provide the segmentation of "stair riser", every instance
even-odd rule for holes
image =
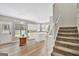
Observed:
[[[61,27],[58,29],[77,29],[77,27]]]
[[[79,40],[77,39],[71,39],[61,38],[57,38],[57,41],[61,41],[70,42],[75,43],[79,43]]]
[[[79,49],[79,47],[70,45],[64,44],[63,44],[56,42],[56,46],[59,46],[71,49],[76,50],[78,51]]]
[[[54,48],[54,52],[56,52],[66,56],[74,56],[72,55],[76,56],[77,56],[77,55],[64,51],[60,50],[56,48]],[[52,54],[53,54],[53,53],[52,52]]]
[[[70,37],[78,37],[78,34],[60,34],[59,32],[58,36]]]
[[[79,32],[75,30],[74,32],[74,30],[72,31],[62,30],[57,31],[60,33],[77,33]]]

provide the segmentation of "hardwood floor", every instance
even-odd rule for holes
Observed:
[[[0,53],[8,53],[8,56],[46,56],[47,55],[47,51],[45,43],[45,41],[38,42],[32,41],[28,41],[27,45],[23,46],[19,46],[19,43],[18,42],[10,44],[5,45],[1,45],[0,48]]]

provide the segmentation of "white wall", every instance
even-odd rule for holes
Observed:
[[[52,11],[51,10],[52,15],[50,16],[50,20],[49,27],[50,25],[48,32],[48,36],[47,37],[48,39],[46,41],[46,45],[48,54],[50,57],[52,50],[53,52],[54,40],[54,29],[55,31],[53,24],[54,26],[53,14],[53,4],[51,9]]]
[[[77,13],[76,15],[77,10],[77,6],[76,3],[56,3],[54,6],[54,12],[53,10],[54,14],[54,20],[59,16],[60,16],[59,23],[60,26],[76,26],[76,20],[77,22],[76,17]]]
[[[3,33],[3,30],[1,25],[4,24],[9,24],[10,26],[10,31],[12,28],[12,22],[10,22],[0,21],[0,45],[2,43],[11,42],[12,40],[12,35],[9,33]]]
[[[78,32],[79,34],[79,19],[77,19],[77,20]]]
[[[14,38],[15,33],[14,30],[15,32],[14,25],[14,20],[19,20],[16,18],[14,18],[6,16],[0,15],[0,44],[3,43],[12,42],[10,41],[15,40],[15,36]],[[10,34],[6,33],[8,34],[1,33],[2,29],[1,24],[9,24],[10,26],[10,33],[12,34]]]
[[[79,34],[79,6],[77,9],[77,20],[78,32]]]

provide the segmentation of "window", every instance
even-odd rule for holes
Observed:
[[[15,37],[20,37],[20,24],[15,24]]]
[[[48,24],[28,24],[28,28],[29,32],[44,32],[42,31],[47,32],[48,30]]]
[[[43,31],[47,32],[48,30],[48,24],[41,24],[41,31]]]
[[[10,31],[10,25],[8,24],[2,24],[2,27],[3,33],[8,33],[9,35]]]
[[[28,28],[29,32],[36,32],[40,31],[40,25],[38,24],[28,24]]]
[[[19,24],[15,24],[15,37],[19,37],[23,35],[27,36],[27,28],[28,30],[27,25]]]

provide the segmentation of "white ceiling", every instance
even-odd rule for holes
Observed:
[[[0,3],[0,15],[4,15],[14,17],[20,18],[33,21],[42,23],[49,22],[49,17],[52,16],[53,12],[52,14],[53,9],[52,11],[53,8],[52,7],[53,4],[49,3]]]

